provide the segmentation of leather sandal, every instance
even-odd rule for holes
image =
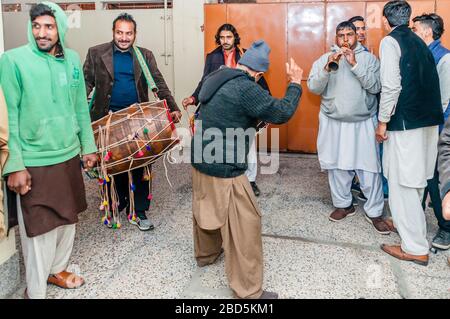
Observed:
[[[84,285],[85,282],[83,278],[73,273],[65,271],[63,271],[57,274],[51,274],[48,278],[47,283],[52,284],[64,289],[76,289]],[[77,281],[82,283],[77,283]]]

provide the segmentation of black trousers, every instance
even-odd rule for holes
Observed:
[[[131,171],[132,175],[133,183],[135,187],[134,193],[135,211],[138,214],[142,214],[149,209],[150,204],[150,200],[148,199],[149,193],[149,186],[148,181],[143,181],[144,172],[144,168],[139,168]],[[129,192],[129,180],[128,173],[122,173],[114,176],[114,180],[119,202],[119,211],[121,211],[127,207],[127,215],[129,212],[130,203]],[[111,182],[108,186],[109,193],[111,191],[110,186]]]
[[[436,166],[433,178],[427,181],[427,186],[425,190],[422,206],[425,208],[425,200],[429,192],[434,212],[435,215],[438,221],[439,228],[445,231],[450,232],[450,221],[448,221],[443,218],[442,207],[442,201],[440,196],[439,183],[439,175],[437,170],[437,166]]]

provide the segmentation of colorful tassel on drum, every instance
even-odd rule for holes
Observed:
[[[112,156],[112,152],[110,151],[108,151],[104,157],[104,160],[107,162],[110,160]]]
[[[119,222],[112,224],[112,228],[114,229],[118,229],[121,228],[121,223]]]
[[[140,149],[136,155],[136,158],[140,158],[144,156],[144,152],[141,150]]]
[[[151,194],[149,194],[147,198],[147,199],[151,201],[153,199],[153,195]]]
[[[105,225],[107,225],[111,224],[111,220],[110,217],[104,216],[102,219],[102,223]]]

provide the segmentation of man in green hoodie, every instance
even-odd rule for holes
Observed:
[[[67,19],[62,9],[54,3],[42,2],[31,9],[28,32],[29,44],[9,51],[5,52],[0,61],[0,82],[3,88],[7,105],[10,135],[8,143],[10,155],[3,172],[10,190],[17,193],[17,214],[25,263],[27,288],[24,297],[35,298],[45,298],[48,282],[64,288],[77,288],[85,282],[81,277],[67,271],[75,234],[75,225],[78,220],[77,214],[87,209],[85,191],[80,166],[80,154],[85,168],[93,167],[96,161],[96,147],[90,122],[84,81],[79,55],[63,45],[67,28]]]

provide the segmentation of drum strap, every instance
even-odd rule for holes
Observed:
[[[133,48],[138,61],[141,68],[143,72],[148,86],[158,100],[158,97],[156,93],[158,92],[158,89],[148,67],[147,63],[142,54],[142,53],[139,48],[135,45],[133,45]]]
[[[89,111],[91,111],[93,104],[95,100],[96,91],[94,87],[93,92],[91,99],[89,103]]]

